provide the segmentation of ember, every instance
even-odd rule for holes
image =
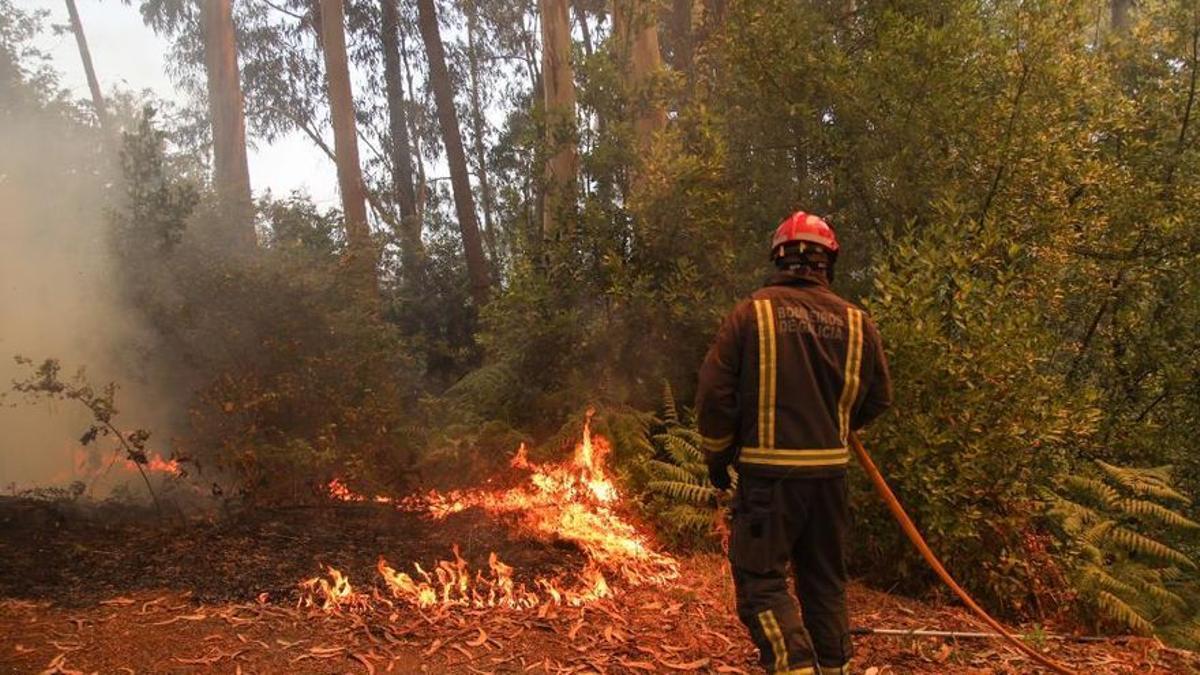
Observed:
[[[434,491],[419,497],[396,500],[382,495],[371,498],[355,493],[337,479],[328,485],[330,497],[343,501],[389,503],[403,510],[421,512],[436,520],[475,507],[493,515],[515,515],[519,529],[541,538],[573,542],[587,555],[587,564],[571,578],[537,576],[530,585],[513,582],[513,569],[491,554],[487,571],[471,571],[455,547],[452,560],[442,560],[430,571],[415,563],[412,574],[397,571],[381,558],[376,568],[393,598],[422,608],[453,607],[527,609],[547,604],[578,606],[613,595],[607,574],[630,586],[664,583],[679,576],[677,560],[654,550],[650,541],[616,510],[621,497],[604,464],[611,448],[605,438],[590,433],[590,414],[570,461],[552,464],[530,463],[524,445],[519,447],[511,462],[511,467],[531,472],[524,484],[505,490],[474,489],[442,493]],[[328,567],[329,580],[314,577],[302,583],[302,605],[334,611],[359,602],[342,572]]]

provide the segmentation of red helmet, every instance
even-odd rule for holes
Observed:
[[[817,244],[827,249],[831,254],[837,254],[839,247],[835,233],[829,225],[820,217],[801,211],[797,211],[780,224],[773,237],[771,251],[771,259],[781,256],[784,245],[797,242],[808,242]]]

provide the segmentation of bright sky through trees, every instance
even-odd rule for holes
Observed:
[[[107,95],[115,87],[132,91],[150,90],[155,97],[183,105],[186,94],[176,89],[166,71],[169,42],[145,26],[136,6],[97,0],[79,0],[78,7],[102,88]],[[280,197],[294,190],[306,191],[322,209],[338,205],[337,186],[334,166],[302,134],[293,133],[271,144],[252,141],[249,156],[252,188],[256,196],[269,189]],[[54,68],[62,74],[62,84],[79,97],[87,97],[87,84],[74,40],[68,30],[58,35],[44,35],[38,45],[52,57]],[[66,26],[68,22],[65,4],[59,0],[22,0],[32,9],[49,11],[49,23]]]

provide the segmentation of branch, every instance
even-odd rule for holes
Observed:
[[[1012,112],[1006,126],[1003,148],[1000,157],[1000,161],[981,209],[977,225],[982,227],[995,196],[1007,165],[1008,151],[1011,146],[1012,136],[1020,110],[1020,103],[1027,86],[1028,79],[1031,69],[1027,61],[1022,67],[1022,73],[1014,99]]]
[[[310,17],[296,13],[283,7],[279,6],[268,0],[257,0],[268,7],[302,22],[306,22],[310,21]]]
[[[288,118],[301,131],[311,139],[314,143],[330,160],[336,164],[336,156],[333,150],[310,125],[286,111],[273,107],[272,110]],[[373,190],[368,189],[364,180],[363,187],[364,195],[370,207],[377,217],[395,231],[399,229],[399,224],[379,201]]]
[[[1188,96],[1176,145],[1175,154],[1169,166],[1165,181],[1168,186],[1173,182],[1174,173],[1178,164],[1178,160],[1185,147],[1185,142],[1197,91],[1197,73],[1200,62],[1200,9],[1194,9],[1194,15],[1190,80]]]

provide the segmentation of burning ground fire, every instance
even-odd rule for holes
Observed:
[[[578,606],[614,595],[609,577],[629,586],[663,583],[678,576],[678,561],[653,549],[649,540],[616,511],[621,497],[604,464],[611,449],[605,438],[590,432],[590,419],[585,421],[582,438],[570,459],[561,463],[536,464],[529,461],[523,444],[510,462],[513,468],[529,472],[528,480],[515,488],[499,490],[475,489],[442,493],[434,491],[422,496],[397,499],[384,496],[368,497],[355,493],[336,479],[329,484],[330,497],[344,501],[385,503],[438,520],[473,507],[495,516],[515,515],[520,529],[540,538],[563,540],[577,544],[588,561],[574,578],[536,577],[530,585],[514,582],[513,569],[492,553],[486,570],[471,571],[455,547],[452,560],[441,560],[430,571],[414,562],[412,574],[395,570],[382,557],[376,567],[389,595],[356,591],[342,572],[329,566],[326,577],[317,577],[301,582],[301,605],[330,611],[366,609],[374,601],[407,603],[423,609],[452,607],[528,609],[556,605]]]
[[[91,486],[98,483],[108,485],[125,480],[136,479],[139,465],[124,455],[122,450],[107,457],[91,448],[75,447],[70,450],[70,467],[53,475],[48,481],[53,484],[64,484],[73,481],[80,481]],[[165,458],[157,452],[149,452],[146,456],[146,461],[139,466],[147,474],[153,476],[173,477],[182,475],[184,471],[178,460]]]

